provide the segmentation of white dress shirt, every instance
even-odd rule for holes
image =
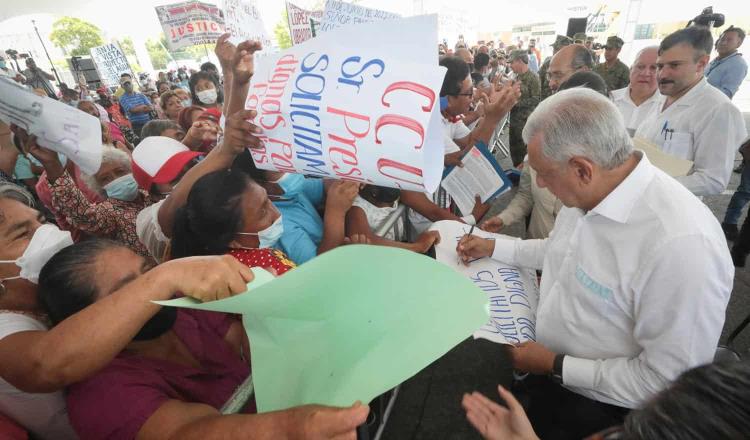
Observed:
[[[630,88],[628,86],[621,89],[615,90],[611,92],[611,97],[613,102],[623,116],[626,127],[632,136],[640,125],[653,110],[659,105],[663,105],[662,96],[657,88],[654,94],[639,105],[634,104],[630,96]]]
[[[712,361],[724,323],[726,307],[732,290],[734,269],[720,225],[710,210],[698,199],[675,180],[653,166],[641,152],[640,161],[632,173],[590,212],[565,207],[561,210],[549,238],[545,240],[496,240],[493,258],[510,264],[543,270],[537,314],[537,340],[555,353],[565,354],[563,365],[563,385],[569,389],[594,400],[633,409],[666,386],[685,370]]]
[[[700,82],[662,112],[663,104],[658,106],[637,129],[635,136],[643,138],[655,144],[667,153],[694,162],[694,167],[689,175],[676,178],[696,195],[707,195],[718,194],[725,190],[728,185],[734,163],[735,154],[747,134],[742,114],[723,93],[711,85],[703,78]]]

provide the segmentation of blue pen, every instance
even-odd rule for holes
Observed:
[[[668,124],[668,120],[665,120],[665,122],[661,131],[661,134],[663,134],[666,141],[666,135]]]

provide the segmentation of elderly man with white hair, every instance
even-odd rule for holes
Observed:
[[[536,341],[511,348],[514,368],[537,375],[528,379],[531,397],[530,415],[540,438],[579,438],[621,422],[628,411],[663,389],[684,370],[711,361],[724,323],[726,306],[732,289],[734,270],[720,225],[709,209],[683,185],[653,166],[641,152],[635,150],[617,109],[606,97],[587,89],[573,89],[560,92],[542,102],[529,118],[522,135],[528,146],[529,163],[537,172],[537,184],[548,189],[565,204],[548,239],[522,240],[499,236],[494,241],[468,235],[461,239],[456,250],[464,262],[485,256],[514,265],[543,270],[537,314]]]
[[[657,81],[657,68],[658,46],[649,46],[639,51],[633,64],[630,69],[629,80],[629,85],[621,89],[611,91],[611,96],[615,105],[623,116],[628,132],[632,136],[638,127],[655,107],[659,105],[662,95],[658,92]]]

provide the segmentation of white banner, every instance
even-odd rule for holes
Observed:
[[[167,40],[167,44],[170,50],[176,51],[186,47],[203,44],[213,44],[224,32],[224,18],[221,10],[217,5],[194,1],[154,7]]]
[[[393,13],[361,6],[336,0],[327,0],[324,9],[322,21],[320,27],[320,32],[327,32],[342,26],[388,20],[400,18],[400,15]]]
[[[15,124],[29,133],[37,136],[40,145],[63,154],[78,165],[85,174],[93,175],[98,171],[101,164],[102,150],[101,123],[99,119],[64,103],[47,97],[40,97],[29,90],[8,79],[0,77],[0,120],[9,124]]]
[[[117,44],[112,43],[106,45],[95,47],[90,49],[90,54],[102,82],[106,87],[118,87],[121,74],[128,73],[134,78],[133,72],[125,55]]]
[[[246,40],[261,41],[265,52],[271,51],[272,43],[266,31],[266,29],[255,0],[223,0],[223,7],[226,31],[232,35],[230,41],[236,45]]]
[[[363,24],[355,29],[348,28],[325,34],[277,54],[256,60],[256,70],[251,82],[245,108],[258,111],[255,123],[261,127],[264,149],[251,149],[257,168],[304,174],[421,191],[433,192],[439,184],[443,167],[443,136],[439,110],[439,93],[446,70],[437,64],[435,51],[425,51],[424,47],[434,44],[437,33],[437,18],[433,15],[386,22]],[[398,36],[375,40],[368,36],[384,34]]]
[[[288,21],[291,39],[293,44],[296,45],[308,40],[316,36],[323,14],[323,10],[311,11],[303,9],[287,1],[286,5],[287,7]]]
[[[447,220],[434,223],[429,230],[439,231],[442,240],[435,247],[437,260],[444,264],[465,275],[474,282],[476,286],[486,293],[489,301],[490,321],[473,334],[475,338],[483,338],[498,343],[514,345],[523,342],[536,340],[536,312],[539,296],[539,288],[535,271],[511,266],[487,257],[470,262],[468,266],[459,261],[456,249],[458,241],[470,231],[470,226],[457,221]],[[474,228],[472,235],[500,240],[513,238],[491,233]]]

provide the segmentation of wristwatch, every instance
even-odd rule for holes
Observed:
[[[563,381],[563,365],[565,354],[557,354],[554,359],[553,364],[553,370],[550,376],[553,381],[562,385]]]

